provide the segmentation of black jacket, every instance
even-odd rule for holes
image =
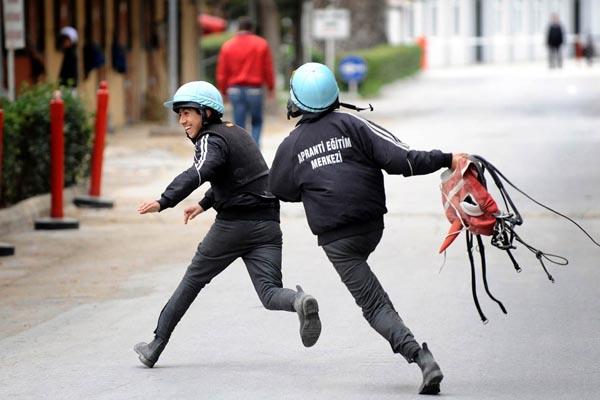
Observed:
[[[162,210],[176,205],[204,182],[211,182],[211,187],[199,204],[206,210],[212,207],[218,212],[217,217],[222,219],[271,220],[279,220],[279,201],[268,192],[268,168],[256,144],[246,131],[229,122],[211,124],[203,128],[195,143],[195,155],[193,165],[173,179],[158,200]]]
[[[557,48],[562,45],[564,41],[563,32],[561,25],[557,23],[552,23],[548,29],[547,38],[547,46]]]
[[[59,84],[66,86],[77,87],[78,83],[78,65],[77,50],[75,46],[72,46],[64,49],[64,55],[59,74]]]
[[[279,146],[271,168],[269,184],[271,192],[282,200],[293,202],[302,201],[304,206],[310,228],[318,237],[319,246],[335,240],[383,228],[383,214],[387,213],[382,169],[388,173],[409,176],[431,173],[443,167],[451,167],[452,154],[439,151],[419,151],[411,150],[391,133],[372,122],[349,113],[336,111],[323,115],[305,114],[290,135]]]

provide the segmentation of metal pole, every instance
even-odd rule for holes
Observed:
[[[335,40],[333,39],[327,39],[326,42],[326,65],[333,71],[334,71],[335,65]]]
[[[354,99],[358,97],[358,81],[354,80],[350,80],[348,83],[349,90],[350,96],[353,100]]]
[[[8,49],[8,62],[7,66],[8,72],[8,97],[10,101],[15,101],[15,85],[14,78],[15,80],[14,73],[14,49],[10,48],[12,49]]]
[[[168,29],[169,33],[168,42],[168,50],[169,60],[168,64],[169,72],[169,91],[172,97],[178,86],[179,79],[178,74],[178,62],[179,62],[177,41],[178,31],[178,0],[169,0],[169,8]],[[169,125],[176,125],[176,121],[175,114],[171,112],[169,115]]]
[[[302,7],[302,15],[301,19],[303,52],[303,63],[312,62],[312,33],[311,29],[312,13],[313,6],[311,1],[304,1]]]
[[[3,63],[4,65],[3,55],[3,51],[1,51],[4,44],[3,39],[2,33],[2,29],[0,29],[0,97],[4,95],[5,91],[4,84],[3,85],[4,79],[4,70]]]

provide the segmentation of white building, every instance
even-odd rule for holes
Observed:
[[[577,34],[585,35],[592,34],[596,40],[600,40],[600,0],[388,0],[389,9],[388,18],[388,41],[394,44],[414,42],[417,37],[423,36],[427,39],[428,51],[428,62],[430,66],[462,65],[475,63],[510,62],[541,60],[546,58],[545,36],[551,15],[555,13],[559,16],[566,35],[567,44],[562,50],[568,55],[573,53],[573,42]]]

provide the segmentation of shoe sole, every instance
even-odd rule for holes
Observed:
[[[435,395],[440,393],[440,384],[443,379],[443,375],[440,373],[438,374],[433,377],[425,384],[420,388],[419,394],[430,395]]]
[[[321,332],[321,322],[318,313],[319,310],[317,300],[311,296],[308,296],[302,303],[302,309],[304,316],[304,321],[301,327],[300,333],[304,347],[312,347],[317,341]]]
[[[154,363],[149,360],[145,357],[143,355],[137,348],[137,346],[134,346],[134,351],[139,355],[139,359],[142,364],[149,368],[153,368]]]

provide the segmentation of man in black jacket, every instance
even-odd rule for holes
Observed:
[[[548,29],[547,36],[547,44],[549,52],[549,66],[551,69],[556,67],[558,68],[562,68],[562,58],[561,47],[564,41],[563,29],[560,23],[560,20],[557,14],[553,14],[551,18],[551,22]]]
[[[443,153],[437,150],[427,152],[411,150],[391,133],[372,122],[351,114],[339,111],[339,90],[333,74],[325,65],[309,62],[297,69],[292,77],[288,107],[288,115],[301,118],[292,132],[279,146],[270,173],[270,191],[284,201],[303,202],[309,226],[358,305],[362,308],[363,315],[374,329],[389,341],[393,351],[402,355],[409,362],[415,362],[422,368],[423,380],[419,392],[423,394],[437,394],[443,375],[426,344],[419,345],[394,308],[388,296],[367,263],[368,256],[374,251],[382,236],[384,226],[383,215],[387,212],[382,168],[388,173],[409,176],[431,173],[445,167],[452,167],[464,154]]]
[[[314,345],[318,339],[321,329],[316,298],[306,294],[297,286],[298,292],[282,287],[281,260],[282,235],[279,224],[279,201],[267,191],[268,168],[257,146],[248,133],[230,122],[222,122],[221,118],[224,110],[222,97],[216,88],[208,82],[197,81],[184,84],[165,105],[178,113],[179,121],[196,150],[193,165],[173,179],[159,199],[143,202],[138,209],[140,214],[159,212],[177,204],[204,182],[211,182],[211,188],[199,203],[185,209],[184,216],[185,223],[212,206],[217,212],[216,220],[199,246],[181,282],[160,314],[153,341],[149,343],[138,343],[134,348],[143,364],[152,368],[166,345],[175,327],[202,288],[236,259],[242,257],[255,289],[264,307],[270,310],[296,311],[300,320],[300,333],[303,344],[307,347]]]

